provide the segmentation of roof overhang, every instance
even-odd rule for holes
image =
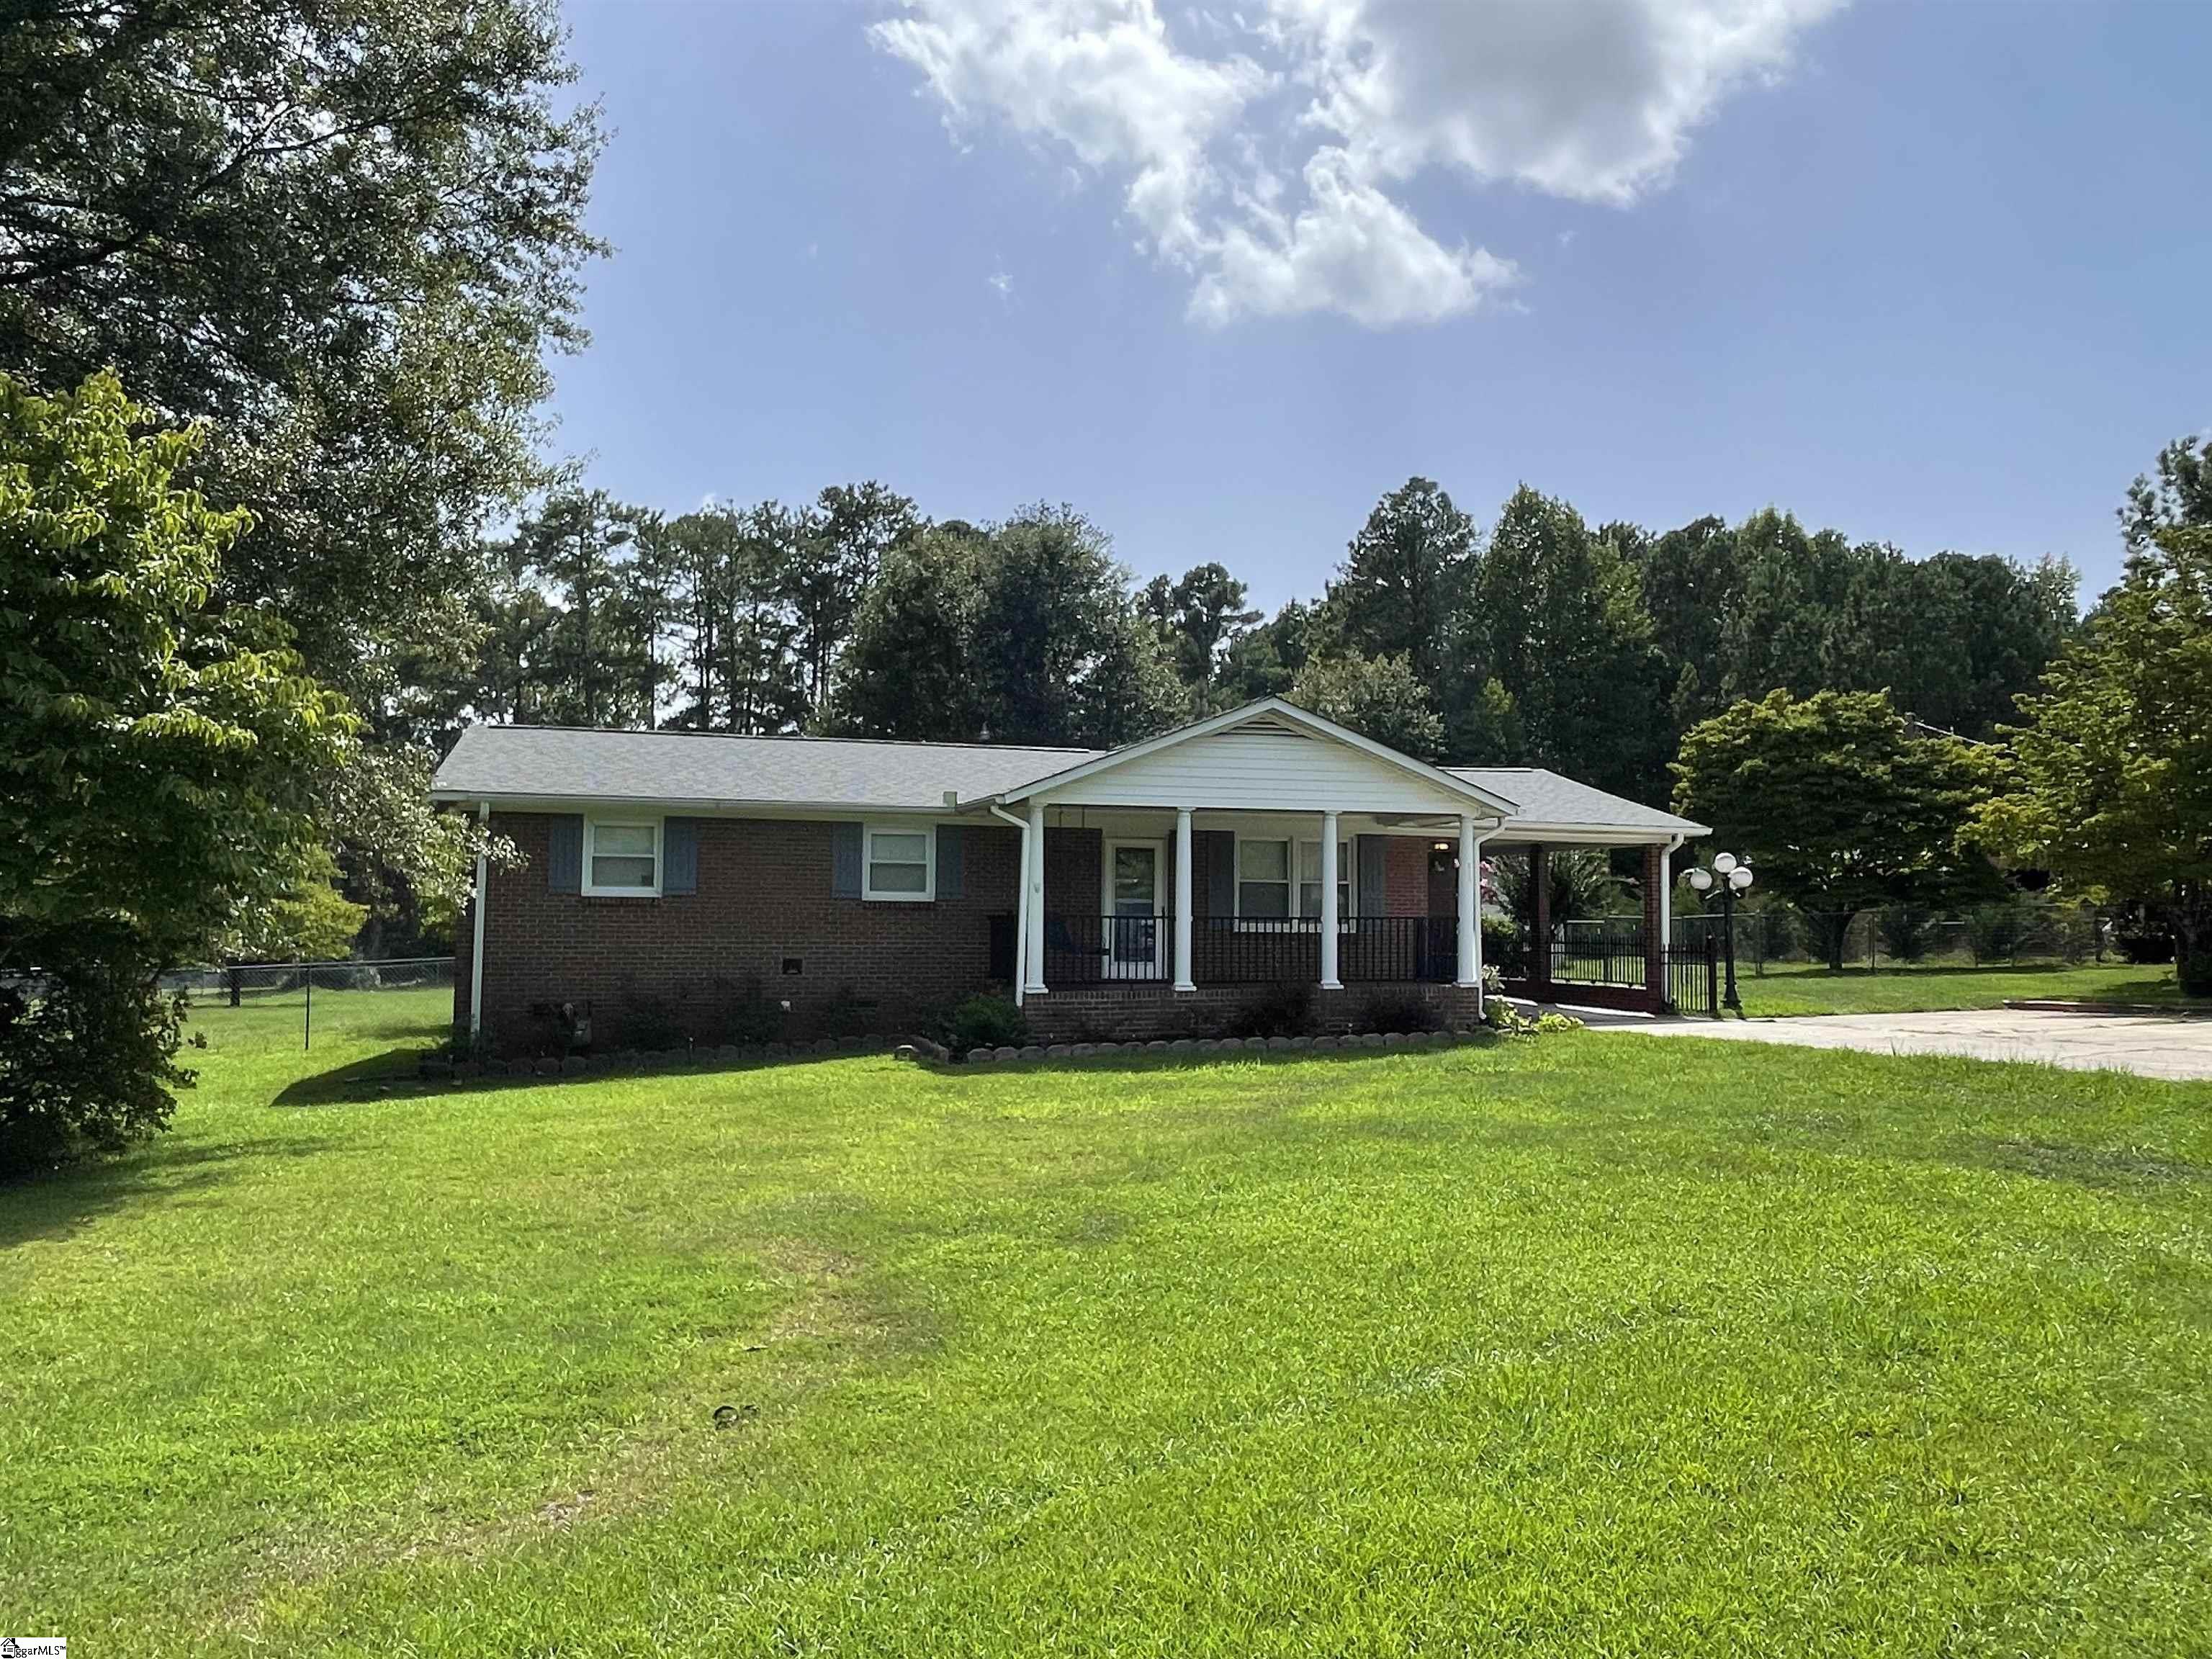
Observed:
[[[1012,788],[960,803],[963,807],[1014,804],[1110,771],[1161,751],[1262,720],[1273,720],[1298,729],[1313,737],[1337,742],[1429,784],[1443,793],[1492,816],[1508,817],[1517,810],[1516,803],[1281,699],[1270,696],[1128,745]]]

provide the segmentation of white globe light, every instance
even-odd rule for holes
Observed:
[[[1722,852],[1716,855],[1712,861],[1712,868],[1717,874],[1726,877],[1737,867],[1737,860],[1732,853]]]
[[[1692,889],[1702,893],[1712,885],[1711,873],[1701,867],[1692,869],[1689,873],[1688,879]]]
[[[1740,866],[1730,873],[1729,878],[1731,887],[1738,890],[1747,890],[1753,883],[1753,872],[1747,866]]]

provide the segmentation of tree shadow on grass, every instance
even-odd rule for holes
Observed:
[[[92,1160],[0,1184],[0,1253],[28,1242],[64,1238],[104,1215],[144,1203],[196,1202],[210,1189],[234,1177],[242,1166],[256,1159],[302,1158],[318,1155],[334,1144],[325,1138],[266,1143],[175,1146],[158,1143],[113,1158]]]

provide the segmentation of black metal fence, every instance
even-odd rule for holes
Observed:
[[[1678,1013],[1717,1018],[1721,1011],[1721,959],[1718,937],[1710,934],[1700,943],[1668,946],[1664,959],[1667,1003]]]

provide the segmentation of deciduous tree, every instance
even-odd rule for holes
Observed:
[[[1885,694],[1823,692],[1802,700],[1779,690],[1758,701],[1744,701],[1691,730],[1674,765],[1676,810],[1713,827],[1717,844],[1751,861],[1761,884],[1819,917],[1836,919],[1884,904],[1953,905],[1993,895],[2001,884],[1987,858],[1961,844],[1961,833],[1996,779],[1995,751],[1946,737],[1916,737]],[[1843,928],[1838,919],[1821,933],[1832,966],[1841,968]]]
[[[2043,868],[2082,895],[2141,902],[2172,933],[2182,988],[2193,994],[2212,994],[2212,452],[2191,439],[2172,446],[2160,456],[2157,480],[2138,480],[2122,517],[2129,552],[2124,576],[2043,677],[2040,690],[2021,701],[2026,724],[2008,732],[2014,764],[2010,787],[1981,811],[1978,831],[1992,845]]]
[[[189,1079],[176,1066],[178,1011],[155,989],[160,970],[210,951],[254,900],[281,898],[318,854],[319,809],[356,725],[341,698],[312,680],[271,616],[217,599],[222,556],[249,527],[246,513],[216,510],[180,484],[202,438],[198,430],[139,432],[151,419],[105,374],[57,398],[37,398],[0,374],[0,975],[41,972],[40,990],[0,989],[0,1166],[13,1168],[120,1145],[167,1121],[169,1089]]]

